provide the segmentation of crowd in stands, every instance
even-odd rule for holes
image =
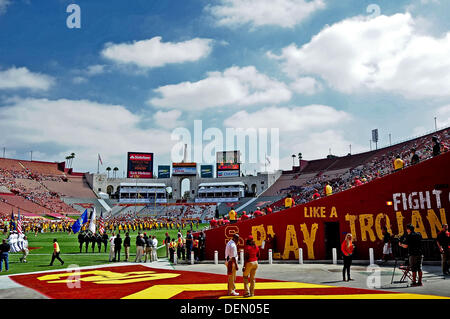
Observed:
[[[211,218],[214,216],[216,205],[191,205],[185,204],[183,205],[173,205],[161,206],[156,209],[150,206],[148,209],[141,211],[141,215],[142,214],[156,213],[156,217],[161,218],[163,217],[177,220],[188,219],[199,219],[206,220]]]
[[[0,168],[0,186],[4,186],[12,193],[26,200],[36,204],[46,209],[50,212],[57,213],[63,213],[67,215],[74,215],[78,214],[78,211],[64,203],[60,198],[61,194],[60,193],[48,190],[42,182],[45,181],[65,181],[68,179],[63,175],[59,176],[42,174],[38,172],[34,172],[26,168],[22,170],[4,168]],[[7,203],[9,199],[0,198],[0,201]],[[11,212],[0,212],[4,214],[8,214]]]
[[[286,189],[281,190],[280,194],[286,195],[294,201],[292,206],[306,203],[324,196],[328,196],[355,187],[359,186],[386,175],[397,171],[439,155],[450,150],[450,129],[446,129],[432,136],[427,136],[402,144],[397,147],[392,147],[377,153],[365,163],[361,163],[357,166],[349,169],[343,173],[327,175],[327,172],[318,172],[314,177],[307,180],[301,186],[297,185],[293,185]],[[211,228],[217,227],[231,223],[268,214],[286,209],[286,199],[284,195],[281,199],[253,212],[246,213],[245,211],[238,217],[233,220],[228,216],[224,216],[220,218],[213,219],[209,222]],[[296,180],[299,176],[296,173],[292,178]]]

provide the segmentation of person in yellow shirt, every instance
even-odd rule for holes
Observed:
[[[53,241],[53,252],[51,262],[49,266],[53,266],[53,263],[55,259],[58,259],[61,263],[62,266],[64,263],[64,261],[59,257],[60,253],[60,250],[59,245],[56,238]]]
[[[398,171],[404,168],[404,163],[400,156],[401,155],[397,155],[395,159],[393,164],[394,166],[394,171]]]
[[[231,223],[232,223],[236,222],[236,218],[237,214],[234,209],[231,209],[229,212],[229,219]]]
[[[332,188],[329,183],[330,182],[327,182],[325,188],[325,192],[326,196],[328,196],[332,195]]]
[[[291,194],[290,195],[289,193],[285,199],[285,207],[286,209],[289,208],[293,207],[295,205],[295,201],[292,198]]]

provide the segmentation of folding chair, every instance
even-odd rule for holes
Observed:
[[[400,280],[400,282],[405,282],[406,280],[406,278],[408,278],[412,281],[413,281],[412,272],[411,274],[410,266],[408,265],[400,265],[398,268],[403,272],[402,276]]]
[[[397,268],[398,261],[396,258],[395,261],[394,268],[391,280],[391,284],[394,283],[394,279],[395,271],[396,268],[400,269],[402,271],[402,275],[401,279],[396,283],[402,283],[407,281],[406,278],[409,278],[412,282],[412,276],[411,271],[409,265],[409,261],[407,260],[404,261],[404,264],[400,265]]]

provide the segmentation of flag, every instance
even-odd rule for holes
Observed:
[[[101,212],[99,220],[99,233],[103,235],[104,231],[104,226],[103,213],[101,208]]]
[[[102,160],[100,156],[100,154],[98,154],[98,159],[101,164],[102,165],[103,165]]]
[[[16,225],[14,221],[14,212],[12,211],[11,215],[10,226],[10,230],[16,230]]]
[[[90,222],[88,228],[94,235],[96,231],[96,223],[95,225],[96,217],[96,211],[95,206],[90,220]]]
[[[84,213],[78,218],[72,226],[72,230],[74,234],[78,232],[84,224],[88,222],[87,209],[85,209]]]
[[[23,234],[22,227],[22,218],[20,216],[20,210],[19,208],[18,213],[17,229],[17,230],[19,234]]]

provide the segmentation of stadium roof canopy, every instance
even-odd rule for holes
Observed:
[[[120,186],[131,187],[166,187],[166,184],[162,183],[129,183],[123,182],[125,183],[120,183]]]
[[[203,183],[199,184],[199,187],[215,187],[232,186],[240,186],[245,187],[245,184],[242,182],[220,182],[216,183]]]

